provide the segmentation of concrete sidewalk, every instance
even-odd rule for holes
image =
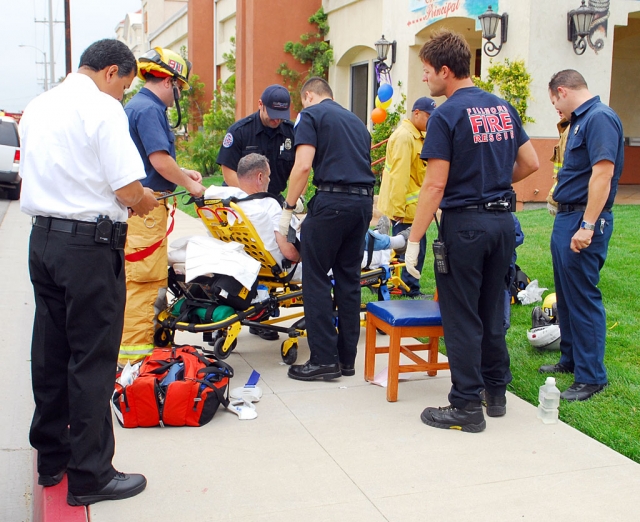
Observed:
[[[242,329],[236,349],[227,360],[237,373],[231,387],[243,385],[253,369],[261,373],[262,399],[256,404],[258,419],[246,421],[221,408],[211,422],[202,428],[155,428],[126,430],[116,424],[117,451],[114,463],[118,470],[144,473],[148,479],[147,491],[129,500],[97,503],[90,508],[92,522],[133,520],[140,522],[163,520],[174,521],[378,521],[449,520],[468,521],[557,520],[577,518],[581,521],[636,520],[640,515],[636,497],[640,487],[640,466],[565,424],[544,425],[536,418],[536,408],[509,393],[507,416],[487,419],[487,430],[477,435],[426,427],[418,417],[425,406],[445,405],[450,383],[448,371],[434,378],[419,373],[400,383],[398,403],[387,403],[385,389],[363,381],[364,330],[361,337],[356,376],[328,382],[301,382],[288,379],[280,355],[280,342],[266,342]],[[30,222],[15,202],[11,204],[0,227],[0,268],[5,275],[1,304],[7,324],[2,333],[2,353],[7,366],[0,387],[3,417],[0,439],[0,521],[29,521],[33,476],[32,454],[27,438],[32,409],[28,362],[33,310],[33,299],[27,271],[27,246]],[[177,228],[170,239],[205,232],[200,222],[178,212]],[[201,335],[178,332],[177,342],[202,345]],[[302,338],[298,362],[308,359],[307,342]],[[386,366],[383,355],[379,355],[376,371]]]

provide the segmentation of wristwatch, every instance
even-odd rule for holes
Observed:
[[[289,205],[285,198],[282,207],[285,210],[294,210],[296,207],[296,205]]]
[[[580,228],[592,231],[596,230],[595,229],[595,224],[592,224],[585,221],[582,221]]]

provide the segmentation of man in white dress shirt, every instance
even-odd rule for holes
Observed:
[[[109,400],[112,394],[125,306],[125,289],[123,249],[129,212],[143,216],[158,205],[150,189],[144,189],[139,180],[146,177],[142,161],[129,133],[127,118],[119,101],[136,75],[137,65],[133,54],[124,44],[115,40],[101,40],[91,45],[81,56],[78,72],[70,74],[59,86],[39,96],[27,106],[20,124],[21,143],[22,211],[34,217],[29,248],[29,265],[36,306],[32,343],[32,382],[35,410],[30,431],[30,442],[38,452],[39,484],[46,487],[58,484],[66,471],[68,478],[68,504],[84,505],[99,501],[127,498],[139,493],[147,486],[144,475],[118,473],[111,464],[115,445]]]

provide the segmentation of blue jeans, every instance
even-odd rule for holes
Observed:
[[[373,250],[376,251],[390,249],[391,237],[385,234],[381,234],[376,231],[370,230],[365,235],[365,251],[367,251],[370,239],[370,237],[373,237]]]

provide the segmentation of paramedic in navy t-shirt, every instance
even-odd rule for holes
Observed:
[[[440,31],[424,44],[420,52],[424,74],[423,80],[428,83],[432,96],[446,96],[447,100],[434,111],[430,119],[421,158],[428,161],[427,174],[420,192],[417,210],[405,259],[407,268],[416,278],[421,275],[415,270],[420,242],[438,208],[442,209],[440,237],[447,251],[448,273],[440,273],[434,263],[445,342],[450,365],[452,384],[448,406],[443,408],[426,408],[421,415],[423,422],[434,427],[472,432],[482,431],[486,426],[481,404],[481,392],[487,404],[487,416],[500,416],[506,413],[506,388],[511,379],[503,322],[504,306],[504,283],[514,249],[515,239],[514,221],[510,211],[511,185],[538,170],[538,159],[515,109],[505,101],[474,86],[470,76],[470,48],[462,35],[448,31]]]
[[[374,175],[371,170],[371,137],[365,125],[351,112],[334,101],[332,91],[325,79],[312,77],[302,86],[301,97],[304,110],[300,113],[294,126],[296,154],[280,224],[280,232],[287,235],[295,203],[306,188],[312,167],[316,193],[309,203],[308,212],[301,229],[301,254],[303,261],[303,296],[310,360],[303,365],[291,365],[287,375],[293,379],[307,381],[318,379],[329,380],[343,376],[355,376],[355,362],[360,331],[360,314],[361,298],[360,277],[365,235],[372,216]],[[339,323],[336,328],[334,312],[336,306],[339,311]],[[331,269],[335,285],[328,274]]]

